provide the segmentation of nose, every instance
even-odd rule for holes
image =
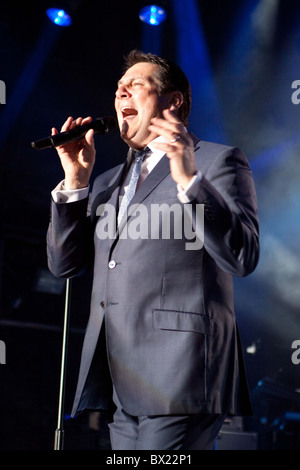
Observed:
[[[119,99],[126,98],[127,98],[131,96],[131,95],[128,88],[125,84],[120,84],[118,87],[118,88],[115,95],[117,96],[115,97]]]

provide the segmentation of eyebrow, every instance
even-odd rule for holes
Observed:
[[[137,79],[141,79],[145,81],[148,80],[143,76],[134,76],[132,77],[126,77],[125,79],[123,78],[120,79],[117,83],[118,86],[123,84],[123,83],[128,81],[129,82],[130,82]]]

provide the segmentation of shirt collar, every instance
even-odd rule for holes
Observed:
[[[146,147],[148,147],[151,151],[152,152],[150,156],[151,157],[155,156],[155,160],[157,160],[157,161],[161,158],[162,158],[165,153],[165,152],[159,149],[155,148],[152,144],[155,142],[167,142],[167,140],[162,136],[158,136],[158,137],[152,140]],[[133,149],[131,148],[129,152],[129,161],[131,162],[133,158]]]
[[[165,151],[160,150],[154,147],[152,144],[156,142],[166,142],[166,139],[162,136],[158,136],[158,137],[151,141],[147,146],[152,152],[154,154],[158,157],[162,157],[165,153]]]

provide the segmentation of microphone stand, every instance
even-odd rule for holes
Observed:
[[[71,291],[71,279],[66,279],[65,306],[64,316],[63,337],[62,345],[61,368],[60,381],[59,400],[58,411],[57,428],[55,432],[55,437],[54,450],[63,450],[64,442],[64,431],[63,427],[64,419],[64,406],[65,392],[66,370],[67,360],[66,362],[67,353],[69,326],[70,297]]]

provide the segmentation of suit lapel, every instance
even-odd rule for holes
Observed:
[[[165,154],[146,178],[143,182],[134,196],[130,204],[138,204],[142,202],[155,188],[170,172],[169,160]]]
[[[136,205],[141,203],[161,182],[164,178],[170,174],[170,166],[168,157],[165,154],[158,163],[143,182],[137,191],[130,203],[128,207],[128,216],[126,221],[125,217],[118,230],[118,234],[120,234],[127,222],[130,215],[130,209],[133,204],[135,208]],[[190,131],[190,135],[193,141],[195,151],[199,148],[200,144],[200,140],[192,133]]]
[[[127,158],[124,164],[120,166],[119,170],[110,181],[105,191],[101,192],[97,195],[92,203],[91,212],[91,219],[93,226],[95,226],[100,215],[98,208],[110,200],[110,204],[116,208],[117,211],[118,207],[118,198],[120,189],[123,179],[126,175],[131,163],[131,152],[129,151]]]
[[[165,154],[143,182],[136,193],[131,202],[129,208],[131,204],[138,204],[142,202],[155,188],[166,176],[170,174],[170,166],[169,159]],[[200,142],[198,138],[191,133],[189,133],[194,143],[195,152],[199,148]]]

